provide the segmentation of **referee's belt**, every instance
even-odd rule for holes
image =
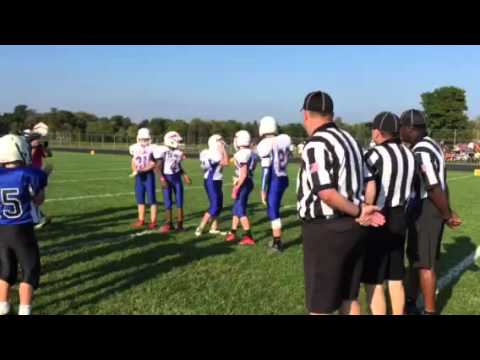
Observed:
[[[301,218],[301,221],[304,223],[313,223],[317,221],[332,220],[344,218],[349,216],[345,214],[334,214],[332,215],[326,215],[318,216],[314,218],[305,218],[307,219]]]

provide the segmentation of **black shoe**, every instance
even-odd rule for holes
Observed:
[[[424,309],[421,313],[421,315],[440,315],[436,312],[429,312],[425,310]]]
[[[406,304],[406,309],[405,311],[407,315],[420,315],[421,311],[417,308],[416,303],[413,301],[407,301]]]
[[[283,250],[284,249],[283,244],[281,241],[275,242],[276,241],[271,241],[268,246],[269,248],[269,253],[281,253]]]

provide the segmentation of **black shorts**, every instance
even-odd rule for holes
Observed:
[[[424,199],[419,205],[417,215],[409,222],[407,240],[407,255],[411,266],[415,268],[436,269],[436,264],[440,257],[440,249],[444,228],[444,221],[435,205],[428,199]]]
[[[315,313],[331,313],[340,308],[342,301],[357,299],[359,291],[363,265],[365,229],[358,224],[350,216],[333,220],[321,220],[302,224],[302,228],[304,259],[304,267],[306,302],[307,311]]]
[[[386,222],[384,226],[377,228],[369,228],[366,243],[366,253],[362,278],[362,282],[368,284],[381,284],[386,280],[403,280],[405,273],[404,259],[407,221],[404,207],[386,208],[382,212],[386,218]]]
[[[20,282],[24,282],[29,284],[35,289],[39,287],[40,269],[40,257],[38,245],[34,232],[33,224],[24,224],[20,225],[0,225],[0,279],[5,281],[11,285],[17,283],[18,267],[20,264],[21,278]]]

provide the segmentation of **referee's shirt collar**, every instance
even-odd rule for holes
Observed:
[[[386,145],[390,143],[395,143],[400,144],[401,142],[401,141],[398,137],[395,137],[391,138],[387,140],[380,144],[381,145]]]
[[[309,139],[315,136],[316,133],[320,131],[323,131],[329,128],[337,128],[336,124],[332,121],[331,121],[324,124],[316,129],[312,134]]]

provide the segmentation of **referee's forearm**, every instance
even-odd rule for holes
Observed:
[[[444,220],[448,220],[451,216],[447,194],[441,190],[440,186],[436,186],[434,187],[428,191],[428,196],[429,198],[437,208],[441,215]]]
[[[365,203],[369,205],[373,205],[375,201],[376,193],[376,185],[375,181],[372,180],[367,183],[365,193]]]
[[[318,193],[321,200],[334,209],[349,215],[356,218],[360,210],[359,206],[358,206],[351,202],[340,194],[337,190],[333,189],[326,189],[328,190],[323,190]]]

